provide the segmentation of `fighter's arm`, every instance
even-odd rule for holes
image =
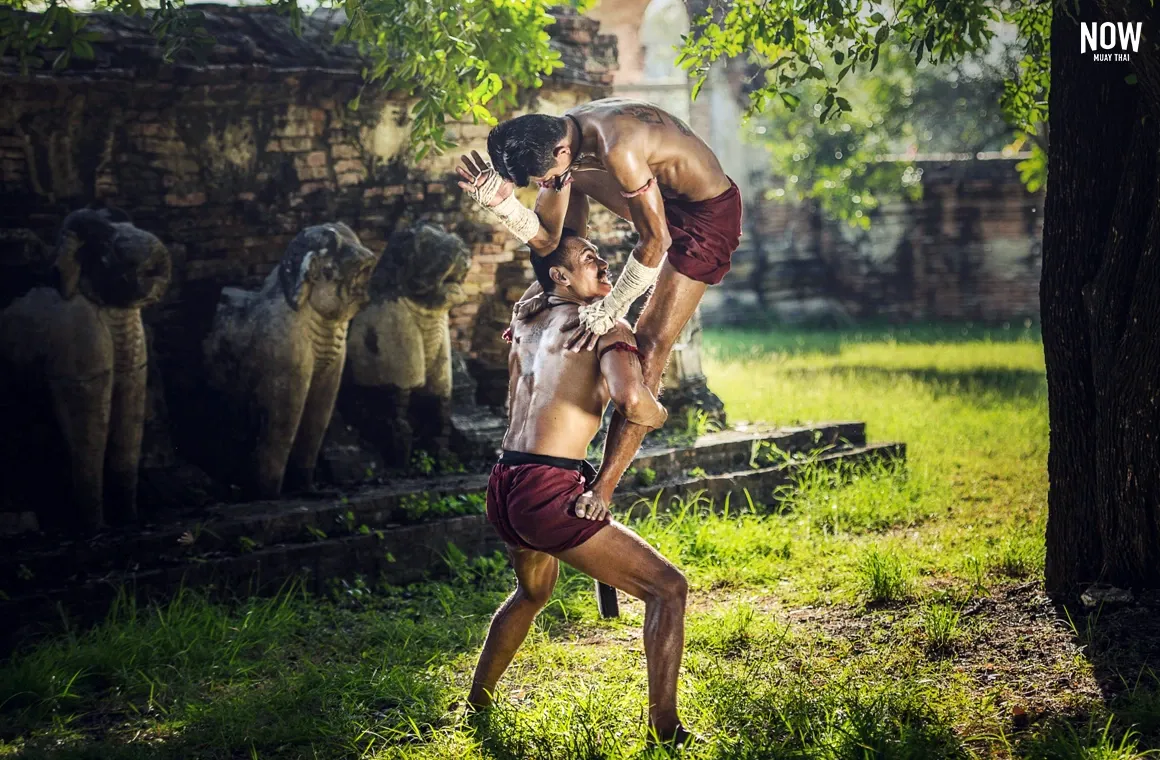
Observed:
[[[528,245],[535,254],[545,257],[558,245],[570,209],[571,187],[568,183],[560,187],[542,185],[533,210],[526,208],[515,195],[515,184],[503,179],[478,152],[473,150],[470,157],[466,155],[461,156],[462,164],[455,168],[460,178],[459,187],[491,213],[517,238]]]
[[[639,359],[635,351],[636,345],[634,332],[621,320],[598,341],[600,367],[614,405],[631,421],[653,429],[661,426],[667,418],[667,412],[645,384]],[[601,520],[608,515],[613,492],[628,463],[609,465],[607,448],[599,474],[594,482],[589,484],[589,489],[577,497],[574,508],[578,517],[591,520]]]
[[[644,151],[634,144],[624,145],[618,144],[610,147],[605,154],[604,163],[609,175],[617,182],[631,214],[631,219],[639,236],[639,240],[632,253],[645,266],[650,268],[659,266],[671,243],[662,196],[646,159]]]
[[[580,313],[583,327],[566,346],[573,351],[592,349],[595,336],[604,335],[621,318],[626,315],[633,302],[651,287],[659,275],[663,258],[671,242],[660,191],[647,161],[645,149],[631,141],[609,146],[604,150],[604,164],[610,176],[619,184],[639,236],[638,242],[620,274],[611,292],[601,300],[581,308]]]
[[[629,421],[651,429],[661,427],[667,418],[667,412],[645,384],[634,335],[627,323],[622,320],[601,338],[597,345],[601,373],[605,381],[613,404]]]
[[[572,192],[571,185],[567,185],[560,190],[548,187],[541,187],[535,203],[535,212],[540,222],[540,228],[528,243],[533,253],[539,256],[547,256],[558,246],[569,209]]]
[[[569,186],[564,190],[571,192],[566,213],[563,218],[560,230],[560,236],[565,228],[571,230],[581,237],[587,237],[589,210],[588,195]],[[538,313],[546,305],[540,297],[544,292],[538,281],[533,281],[514,306],[513,313],[518,319],[526,319]],[[559,243],[559,235],[552,245],[552,251]],[[541,190],[541,199],[545,193],[552,191]],[[537,204],[537,213],[541,210]],[[539,255],[547,255],[548,251]]]

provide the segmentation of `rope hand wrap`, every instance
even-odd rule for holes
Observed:
[[[494,206],[489,205],[503,184],[503,178],[489,165],[480,176],[484,180],[467,193],[477,203],[494,216],[516,237],[525,244],[537,233],[540,227],[540,222],[536,213],[522,205],[513,193]]]
[[[608,332],[618,320],[625,316],[634,301],[651,287],[659,275],[661,266],[647,267],[634,256],[630,255],[626,264],[609,295],[593,304],[579,307],[579,315],[583,326],[596,335],[602,335]]]

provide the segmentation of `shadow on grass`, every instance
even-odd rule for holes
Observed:
[[[1120,734],[1130,729],[1136,734],[1141,747],[1160,748],[1160,592],[1141,592],[1136,594],[1136,603],[1129,605],[1104,605],[1094,608],[1087,608],[1075,601],[1056,605],[1058,622],[1072,632],[1075,642],[1091,665],[1107,708],[1114,717],[1112,728]]]
[[[949,396],[968,397],[976,401],[994,398],[1005,400],[1046,400],[1046,378],[1042,372],[1022,369],[982,369],[948,370],[929,368],[894,368],[859,365],[852,365],[818,369],[799,368],[783,370],[785,376],[807,379],[825,376],[845,376],[855,382],[886,383],[908,380],[928,387],[936,398]]]
[[[372,593],[366,587],[337,606],[292,588],[274,598],[245,599],[231,605],[214,602],[199,593],[186,591],[164,607],[138,607],[126,598],[104,624],[23,649],[0,665],[0,752],[21,745],[26,758],[284,758],[361,756],[370,745],[407,742],[443,719],[448,704],[458,695],[447,671],[437,666],[479,646],[493,611],[510,590],[505,574],[492,571],[488,576]]]

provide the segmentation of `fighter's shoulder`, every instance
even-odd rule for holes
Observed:
[[[635,334],[627,321],[623,319],[619,319],[610,330],[599,337],[596,348],[601,349],[607,346],[619,343],[626,343],[633,346],[636,346]]]

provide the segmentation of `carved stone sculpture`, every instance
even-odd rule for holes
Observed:
[[[67,215],[60,233],[54,260],[57,287],[37,287],[12,303],[0,316],[0,358],[14,375],[30,382],[46,385],[68,454],[72,496],[79,520],[73,525],[92,531],[109,521],[118,522],[136,519],[138,471],[146,401],[147,349],[140,309],[160,298],[171,280],[169,251],[157,237],[134,226],[123,212],[112,210],[80,210]],[[41,525],[66,519],[63,515],[41,515]],[[42,469],[41,476],[52,477],[51,471]]]
[[[466,298],[462,286],[470,265],[470,252],[461,239],[432,225],[417,224],[394,233],[371,283],[371,304],[352,320],[348,384],[343,389],[344,416],[371,443],[379,448],[389,465],[408,467],[415,438],[435,455],[445,455],[449,444],[452,373],[448,311]]]
[[[244,478],[249,491],[262,498],[273,498],[283,491],[284,478],[289,489],[311,489],[317,456],[335,404],[347,351],[347,331],[351,319],[368,300],[368,286],[378,257],[362,245],[353,231],[339,222],[306,228],[291,242],[281,262],[257,292],[227,287],[222,292],[211,330],[204,344],[209,386],[231,402],[230,408],[240,413],[232,422],[253,421],[246,437],[252,441]]]

